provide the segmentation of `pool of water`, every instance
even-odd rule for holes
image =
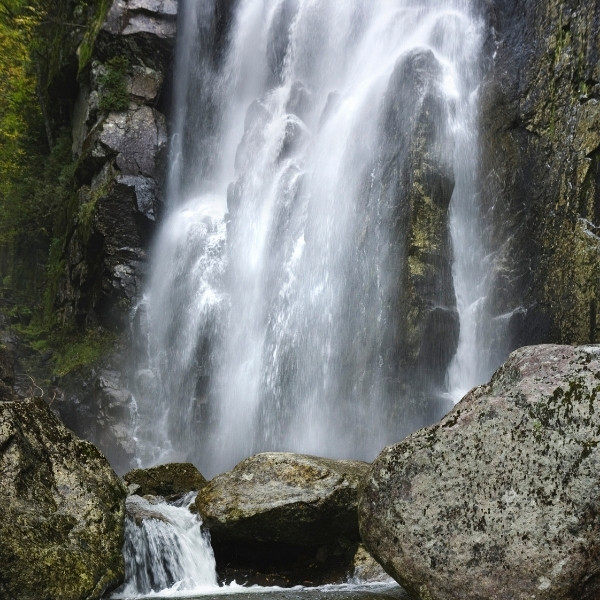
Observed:
[[[112,596],[121,600],[140,600],[154,598],[196,600],[241,600],[240,596],[245,595],[249,596],[248,600],[391,600],[409,600],[409,596],[399,585],[388,583],[384,584],[353,584],[331,585],[312,588],[303,587],[287,588],[251,586],[247,587],[234,584],[221,587],[209,587],[192,591],[178,592],[176,587],[160,592],[142,596]]]

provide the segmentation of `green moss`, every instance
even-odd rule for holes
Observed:
[[[90,21],[83,38],[82,42],[77,50],[78,58],[78,70],[80,74],[88,64],[91,58],[95,42],[98,34],[108,12],[111,3],[107,0],[99,0],[94,16]]]
[[[42,319],[44,323],[49,324],[52,322],[54,315],[54,303],[60,279],[64,273],[65,265],[63,256],[64,240],[61,236],[61,238],[53,238],[50,245],[49,255],[46,276],[46,284],[44,290]]]
[[[30,347],[40,353],[48,351],[52,351],[52,372],[58,375],[62,376],[97,363],[101,358],[110,352],[116,340],[116,334],[101,328],[92,329],[82,332],[73,326],[57,327],[53,329],[48,329],[38,323],[33,323],[27,326],[16,326],[16,328],[26,340]]]
[[[95,211],[96,201],[93,197],[89,201],[81,205],[79,209],[78,216],[79,230],[85,243],[88,241],[91,233],[93,217]]]
[[[54,358],[54,364],[57,374],[62,376],[77,369],[91,365],[97,362],[105,355],[109,353],[115,341],[116,337],[114,333],[98,329],[92,329],[85,332],[81,338],[78,332],[74,338],[67,336],[63,339],[63,343],[60,347]]]
[[[98,78],[99,88],[99,106],[100,110],[105,112],[116,111],[123,111],[128,108],[130,99],[127,87],[126,75],[130,64],[124,56],[114,56],[104,66],[104,73]]]

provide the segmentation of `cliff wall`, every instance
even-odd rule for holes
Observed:
[[[495,252],[495,293],[488,308],[492,319],[504,315],[510,321],[510,334],[506,342],[508,349],[535,342],[582,343],[598,341],[599,334],[597,313],[600,293],[600,5],[596,2],[528,2],[524,0],[496,0],[490,4],[491,33],[494,57],[482,91],[482,147],[481,185],[490,251]]]

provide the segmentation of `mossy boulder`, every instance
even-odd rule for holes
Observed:
[[[190,463],[170,463],[145,469],[134,469],[125,474],[123,478],[129,487],[135,486],[134,493],[140,496],[148,495],[168,497],[183,495],[191,491],[198,491],[207,485],[207,481],[194,465]]]
[[[353,557],[360,539],[356,510],[359,487],[369,465],[359,461],[335,460],[290,453],[271,452],[259,454],[244,460],[232,470],[216,477],[199,492],[194,506],[210,532],[218,570],[222,577],[237,576],[253,581],[286,585],[341,580],[351,567]]]
[[[416,432],[401,442],[384,450],[372,465],[359,502],[360,529],[364,543],[386,570],[413,596],[422,600],[595,600],[600,597],[600,375],[600,346],[578,347],[546,345],[528,347],[515,351],[487,384],[474,389],[438,424]]]
[[[118,585],[124,578],[124,564],[122,554],[126,490],[101,453],[90,443],[79,439],[61,423],[42,400],[35,399],[0,403],[0,471],[2,475],[0,489],[0,597],[24,600],[56,599],[65,600],[94,600]]]

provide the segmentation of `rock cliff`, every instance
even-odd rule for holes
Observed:
[[[146,259],[146,252],[160,207],[164,182],[167,136],[165,93],[171,69],[176,27],[177,3],[173,0],[115,0],[110,6],[94,40],[89,42],[92,54],[78,75],[78,93],[72,117],[73,151],[77,160],[77,205],[61,251],[64,271],[58,282],[55,309],[66,319],[73,318],[78,324],[120,324],[137,297]]]
[[[495,0],[488,3],[494,57],[482,89],[482,142],[481,189],[490,251],[495,253],[495,294],[488,307],[491,318],[506,318],[509,322],[509,335],[499,354],[525,343],[543,341],[587,343],[598,340],[598,305],[600,298],[600,97],[599,37],[600,6],[595,2],[531,2],[524,0]]]

